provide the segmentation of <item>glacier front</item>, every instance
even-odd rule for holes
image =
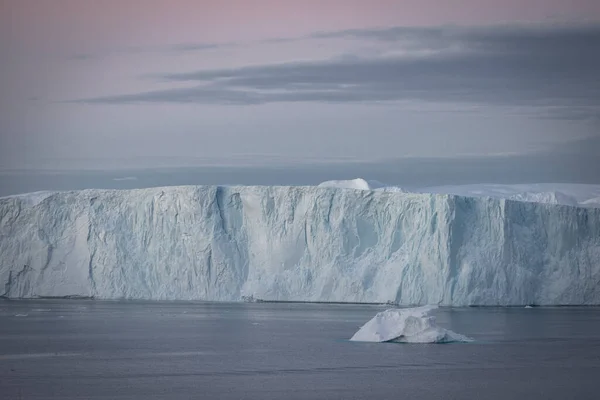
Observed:
[[[551,305],[600,304],[600,209],[440,194],[389,192],[322,187],[250,187],[188,186],[129,190],[88,190],[72,192],[46,193],[32,201],[23,196],[0,198],[0,295],[11,298],[79,296],[109,299],[160,299],[238,301],[244,296],[266,300],[369,302],[393,302],[403,305]]]

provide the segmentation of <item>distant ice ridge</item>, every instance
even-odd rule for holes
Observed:
[[[2,199],[19,198],[24,202],[30,205],[30,206],[34,206],[40,203],[57,192],[49,191],[37,191],[39,192],[34,192],[4,197],[0,197],[0,202]]]
[[[407,189],[389,185],[382,182],[359,178],[350,180],[325,181],[318,186],[365,190],[371,190],[391,192],[402,192],[452,194],[471,197],[490,197],[529,202],[557,204],[586,207],[600,207],[600,185],[586,184],[547,183],[541,184],[476,184],[429,187]]]
[[[417,192],[430,193],[451,194],[474,197],[486,197],[501,198],[520,201],[541,203],[558,204],[585,207],[600,207],[600,185],[582,184],[547,183],[543,184],[516,184],[512,185],[500,184],[478,184],[431,187],[418,189]]]
[[[436,323],[435,317],[430,315],[431,311],[437,309],[437,306],[431,305],[421,307],[404,309],[389,309],[379,313],[364,325],[352,336],[351,341],[374,342],[424,343],[441,343],[464,342],[472,342],[471,338],[440,327]]]
[[[362,190],[373,190],[390,186],[381,182],[373,180],[367,180],[360,178],[349,180],[335,180],[323,182],[317,186],[319,187],[342,188]]]
[[[397,192],[402,192],[406,191],[399,187],[387,185],[387,184],[374,180],[367,180],[360,178],[349,180],[336,180],[326,181],[319,184],[318,187],[338,188],[345,189],[351,189],[372,191]]]
[[[394,302],[401,305],[509,305],[600,304],[600,209],[520,202],[486,197],[477,198],[448,195],[356,190],[321,187],[247,187],[192,186],[128,190],[90,190],[45,194],[31,202],[25,195],[0,199],[0,294],[7,297],[76,296],[116,299],[186,299],[240,301],[244,297],[265,300],[368,302],[379,303]]]

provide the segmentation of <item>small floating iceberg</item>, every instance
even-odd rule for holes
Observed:
[[[401,309],[389,309],[378,314],[359,329],[350,340],[352,341],[373,342],[427,343],[437,343],[470,342],[474,340],[471,338],[440,327],[436,323],[435,317],[428,314],[433,310],[438,308],[437,306],[430,305],[415,308]]]

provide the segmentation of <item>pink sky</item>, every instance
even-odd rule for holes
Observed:
[[[226,147],[231,153],[256,152],[293,156],[314,150],[311,141],[322,144],[322,154],[364,157],[410,155],[421,156],[519,151],[550,142],[597,132],[597,128],[581,121],[534,119],[485,104],[477,113],[429,112],[426,104],[414,103],[391,109],[367,105],[277,104],[243,107],[197,104],[160,104],[133,106],[75,105],[67,101],[192,86],[193,82],[168,82],[155,78],[167,74],[330,59],[355,54],[397,54],[396,44],[341,39],[267,43],[259,39],[299,37],[317,32],[397,26],[490,25],[501,23],[561,22],[600,22],[600,0],[295,0],[0,0],[0,163],[0,167],[29,166],[44,157],[60,161],[75,154],[81,157],[180,156],[221,154]],[[237,46],[225,46],[203,51],[172,51],[173,45],[239,42]],[[445,143],[436,147],[430,143]]]
[[[392,0],[359,1],[355,0],[310,0],[296,1],[274,0],[177,0],[169,1],[147,0],[56,0],[49,1],[29,0],[3,0],[0,5],[0,24],[2,36],[19,45],[57,49],[82,49],[87,47],[152,45],[185,42],[220,42],[300,35],[316,31],[327,31],[343,29],[400,25],[485,24],[514,21],[574,20],[584,18],[589,20],[600,19],[600,1],[590,0]]]

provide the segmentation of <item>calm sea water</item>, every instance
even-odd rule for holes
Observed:
[[[0,301],[0,399],[71,399],[75,398],[140,399],[446,399],[600,399],[600,308],[474,308],[440,309],[435,313],[440,325],[475,338],[474,343],[435,345],[355,343],[347,341],[360,326],[384,307],[373,306],[301,304],[232,304],[161,302],[112,302],[61,300],[39,301]]]

